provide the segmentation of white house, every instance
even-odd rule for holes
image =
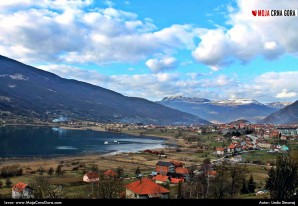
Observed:
[[[33,189],[26,184],[22,182],[18,182],[17,184],[12,187],[12,198],[15,199],[27,199],[34,198],[33,191]]]
[[[95,182],[99,181],[99,174],[95,172],[87,172],[83,177],[83,181],[86,182],[90,183],[91,182]]]

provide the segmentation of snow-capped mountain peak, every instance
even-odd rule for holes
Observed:
[[[243,98],[236,98],[234,99],[222,100],[213,102],[214,104],[231,105],[245,105],[252,104],[263,105],[263,104],[253,99]]]
[[[270,107],[273,108],[277,109],[281,109],[293,103],[291,102],[274,102],[270,103],[266,103],[265,105]]]

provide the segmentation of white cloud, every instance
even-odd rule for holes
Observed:
[[[115,5],[115,3],[110,0],[103,0],[104,4],[108,6],[109,7],[114,7]]]
[[[55,73],[65,78],[71,78],[91,83],[123,94],[129,96],[134,96],[146,98],[152,100],[159,100],[166,96],[175,96],[180,95],[194,97],[201,97],[213,100],[236,98],[253,98],[261,102],[289,101],[293,101],[297,100],[298,88],[295,80],[298,79],[298,71],[282,72],[270,72],[262,74],[247,82],[239,82],[237,76],[230,76],[216,73],[210,74],[189,73],[185,74],[176,72],[168,73],[137,74],[133,75],[118,75],[106,76],[101,74],[96,71],[92,71],[64,65],[48,65],[46,66],[39,66],[39,68]]]
[[[297,95],[297,93],[295,92],[290,92],[286,89],[283,89],[282,92],[279,93],[275,96],[278,98],[290,98],[298,96]]]
[[[193,57],[198,61],[210,65],[225,65],[235,60],[239,60],[243,62],[249,61],[259,55],[263,56],[269,59],[274,59],[283,54],[288,53],[294,55],[298,55],[298,39],[297,32],[298,24],[297,17],[261,17],[252,15],[251,11],[257,9],[298,9],[298,1],[286,0],[282,0],[278,1],[272,0],[261,1],[257,0],[238,0],[237,3],[239,10],[235,11],[231,9],[229,5],[227,9],[230,13],[228,17],[227,28],[210,29],[205,33],[200,35],[201,41],[198,46],[193,52]]]
[[[177,65],[177,59],[176,59],[173,57],[164,57],[160,60],[156,58],[152,59],[148,59],[150,60],[146,61],[146,65],[151,71],[156,73],[175,68]]]
[[[191,25],[174,25],[158,30],[151,19],[139,20],[137,14],[116,9],[111,7],[107,8],[95,8],[89,7],[93,1],[89,0],[84,1],[80,0],[76,1],[72,0],[47,0],[35,1],[31,0],[23,1],[14,0],[7,2],[1,0],[0,7],[0,54],[28,63],[50,62],[53,63],[89,63],[106,64],[118,62],[135,62],[159,55],[166,56],[170,56],[178,49],[195,49],[194,38],[202,30],[193,28]]]

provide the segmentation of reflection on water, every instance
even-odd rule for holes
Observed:
[[[100,153],[123,152],[134,152],[149,149],[160,148],[164,146],[164,140],[160,138],[140,137],[124,134],[119,134],[86,130],[68,130],[59,128],[41,127],[17,126],[7,126],[3,127],[0,127],[0,138],[1,142],[0,147],[0,157],[44,156],[69,155],[83,153]],[[109,142],[106,145],[105,142]]]

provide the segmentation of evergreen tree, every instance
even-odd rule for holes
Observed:
[[[251,174],[248,182],[248,192],[250,193],[254,193],[256,188],[256,182],[254,180],[252,175]]]
[[[123,168],[119,167],[116,169],[117,177],[120,178],[123,176],[124,172]]]
[[[266,180],[266,184],[265,188],[269,190],[270,191],[270,195],[272,199],[287,199],[294,198],[294,193],[295,193],[298,186],[298,175],[297,171],[298,165],[296,161],[290,156],[284,155],[279,155],[276,160],[276,166],[271,168],[268,172],[268,177]]]
[[[7,187],[10,187],[12,184],[11,180],[8,178],[7,178],[5,183]]]

